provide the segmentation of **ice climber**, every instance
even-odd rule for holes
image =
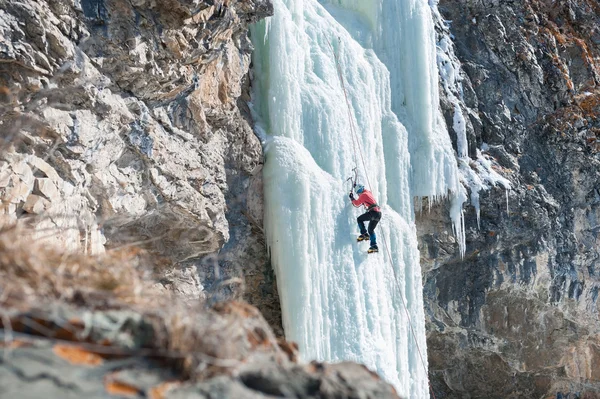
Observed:
[[[370,248],[368,249],[368,253],[378,252],[378,247],[376,241],[376,235],[374,231],[382,216],[381,209],[377,204],[373,194],[362,185],[358,184],[355,189],[358,196],[357,200],[351,190],[349,197],[355,207],[359,207],[363,205],[367,211],[356,219],[361,233],[358,237],[357,241],[362,241],[370,239]],[[369,220],[368,231],[365,227],[365,222]]]

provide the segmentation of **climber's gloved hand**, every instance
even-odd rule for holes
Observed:
[[[350,200],[354,200],[355,198],[354,199],[354,195],[351,191],[349,195]]]

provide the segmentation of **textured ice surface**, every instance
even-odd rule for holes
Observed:
[[[457,236],[463,239],[462,204],[466,197],[459,180],[458,167],[446,127],[438,109],[438,72],[431,10],[426,0],[347,0],[318,2],[314,0],[274,0],[275,16],[254,27],[253,107],[265,145],[265,228],[280,292],[284,325],[287,338],[298,342],[304,359],[353,360],[364,363],[396,386],[401,396],[412,398],[428,398],[425,333],[420,269],[412,197],[454,197],[452,211]],[[362,212],[352,207],[347,198],[349,187],[345,181],[355,165],[360,166],[360,181],[370,187],[384,210],[379,229],[380,254],[366,255],[367,243],[355,243],[357,231],[355,218]],[[337,74],[334,53],[338,54],[350,104],[350,117],[357,128],[357,141],[353,138],[348,111]],[[407,305],[416,337],[411,334],[402,298]],[[387,261],[383,238],[387,238],[393,263]],[[419,358],[419,348],[423,352],[424,362]]]

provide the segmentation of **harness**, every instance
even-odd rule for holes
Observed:
[[[373,204],[372,204],[367,207],[367,211],[371,211],[373,209],[377,207],[379,207],[379,205],[375,203]]]

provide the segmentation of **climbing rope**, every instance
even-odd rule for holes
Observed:
[[[354,124],[354,120],[352,117],[351,109],[348,97],[344,86],[343,85],[343,77],[339,62],[336,54],[330,42],[328,41],[329,46],[335,59],[338,76],[342,84],[344,94],[348,112],[348,117],[350,122],[351,128],[351,132],[354,132],[355,127]],[[359,145],[359,142],[355,134],[352,133],[351,138],[353,146],[353,150],[354,164],[356,167],[357,163],[357,145]],[[363,167],[365,164],[363,159],[363,161]],[[356,180],[353,182],[356,183]]]
[[[356,155],[357,151],[357,147],[354,143],[359,143],[358,135],[354,123],[343,76],[339,61],[337,55],[334,50],[332,45],[328,42],[335,59],[336,67],[338,75],[344,94],[348,110],[348,118],[349,118],[353,144],[355,165],[357,159]],[[401,291],[399,296],[400,296],[409,324],[424,370],[427,372],[427,367],[421,350],[417,338],[410,314]],[[380,231],[390,265],[393,271],[397,288],[400,291],[397,274],[393,263],[391,254],[388,243],[383,230]],[[372,187],[368,176],[367,169],[362,150],[357,152],[360,156],[366,180],[370,191],[372,191]],[[428,383],[431,395],[435,399],[436,399],[432,385],[428,376]]]

